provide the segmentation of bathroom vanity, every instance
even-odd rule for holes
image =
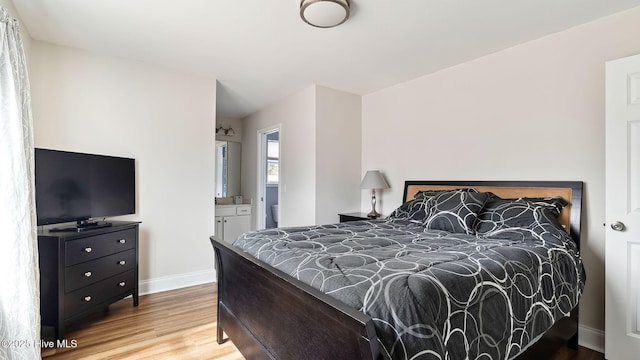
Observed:
[[[232,243],[242,234],[250,230],[251,226],[251,204],[231,204],[227,205],[215,205],[215,236],[227,242]]]

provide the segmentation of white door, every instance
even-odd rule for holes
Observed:
[[[606,294],[605,357],[610,360],[638,359],[640,355],[640,165],[640,55],[607,62],[606,67],[606,263]]]

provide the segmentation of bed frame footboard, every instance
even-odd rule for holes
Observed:
[[[210,239],[214,248],[218,283],[217,339],[220,344],[223,340],[223,330],[247,359],[382,359],[376,334],[370,317],[273,268],[261,263],[227,243],[213,236]]]

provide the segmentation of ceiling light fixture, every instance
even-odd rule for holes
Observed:
[[[321,28],[330,28],[341,24],[347,20],[350,14],[350,4],[349,0],[301,0],[300,5],[300,15],[303,20],[310,25]]]

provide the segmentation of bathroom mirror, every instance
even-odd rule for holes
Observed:
[[[216,141],[216,197],[228,197],[230,196],[241,195],[240,190],[241,150],[241,143],[230,141]]]

